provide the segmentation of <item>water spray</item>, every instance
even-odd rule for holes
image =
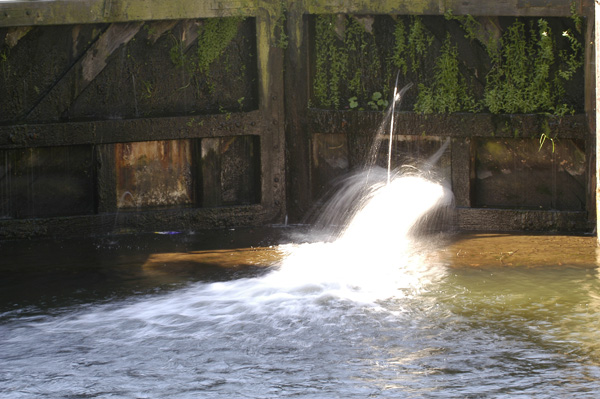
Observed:
[[[406,91],[411,87],[412,87],[412,83],[407,84],[403,89],[398,92],[398,85],[399,75],[400,71],[398,71],[396,78],[394,89],[394,92],[392,100],[392,104],[390,125],[389,138],[388,151],[387,174],[387,183],[389,186],[391,179],[391,162],[392,152],[393,134],[394,124],[395,108],[396,102],[400,101]]]

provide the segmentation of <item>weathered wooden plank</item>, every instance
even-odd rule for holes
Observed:
[[[154,44],[164,33],[170,30],[177,25],[179,21],[175,20],[168,20],[164,21],[160,20],[151,22],[148,26],[148,37],[147,37],[150,42]]]
[[[538,114],[515,114],[459,113],[442,115],[436,114],[426,115],[409,112],[400,112],[396,114],[395,123],[400,134],[413,135],[426,135],[460,137],[503,137],[536,138],[544,131],[551,137],[579,139],[588,139],[588,126],[585,114],[568,115],[561,117],[555,117]],[[373,135],[382,122],[383,114],[379,112],[361,111],[337,111],[310,109],[307,116],[310,131],[322,133],[330,132],[357,131],[363,135]]]
[[[304,10],[301,3],[292,3],[288,10],[288,15],[286,20],[288,35],[288,49],[286,53],[284,73],[285,85],[285,107],[287,162],[288,179],[286,192],[287,198],[287,207],[290,219],[294,222],[302,220],[310,206],[310,153],[309,149],[310,133],[306,124],[306,105],[308,101],[308,92],[306,85],[309,80],[309,37],[308,18],[303,15]]]
[[[115,212],[117,210],[116,179],[115,167],[116,163],[115,158],[115,144],[95,145],[96,157],[96,171],[97,213]]]
[[[25,117],[28,120],[36,121],[59,120],[73,102],[100,73],[106,67],[108,57],[116,50],[131,40],[143,25],[142,21],[124,24],[112,24],[87,51],[83,57],[72,66],[69,70]]]
[[[94,154],[92,145],[84,146],[48,147],[29,149],[20,149],[0,152],[2,163],[0,167],[0,218],[63,217],[73,215],[93,214],[95,212],[94,199],[95,194],[93,177],[94,161]]]
[[[600,77],[600,4],[597,0],[595,3],[595,35],[594,33],[595,75],[594,83],[595,91],[595,120],[594,133],[596,146],[595,151],[596,160],[595,169],[595,194],[596,232],[599,239],[599,247],[600,245],[600,218],[597,217],[600,206],[600,146],[597,144],[600,143],[600,111],[600,97],[599,93]]]
[[[451,170],[452,182],[452,190],[454,194],[456,205],[460,207],[471,207],[471,187],[472,183],[471,178],[471,173],[472,165],[471,158],[472,154],[471,147],[471,141],[468,137],[464,139],[454,139],[451,146],[452,156],[452,166]]]
[[[390,14],[407,15],[411,14],[428,15],[442,15],[450,10],[456,15],[493,16],[567,16],[571,14],[570,8],[572,2],[561,0],[491,0],[487,1],[477,0],[415,0],[393,1],[347,0],[306,0],[306,12],[310,14],[331,13],[376,14]],[[574,2],[576,10],[581,10],[584,0]]]
[[[181,139],[241,135],[264,135],[267,130],[268,121],[264,121],[263,115],[259,110],[246,113],[237,113],[213,115],[199,115],[193,116],[94,121],[0,126],[0,149],[31,147],[72,145],[81,144],[101,144],[123,142],[166,140],[176,137]]]
[[[201,150],[201,168],[202,192],[201,204],[205,207],[216,207],[222,205],[221,161],[220,150],[221,140],[217,138],[202,139]]]
[[[258,8],[256,1],[226,0],[179,0],[175,2],[169,2],[162,0],[135,0],[131,1],[113,0],[90,0],[86,1],[72,0],[59,0],[55,1],[20,1],[0,2],[0,27],[8,26],[48,25],[138,21],[155,20],[167,20],[235,16],[255,16]]]
[[[117,207],[121,209],[128,208],[146,209],[160,207],[176,207],[196,204],[193,193],[192,170],[192,142],[188,140],[161,140],[155,141],[115,144],[116,192]]]
[[[15,47],[19,41],[31,31],[32,27],[30,26],[18,26],[20,27],[9,28],[4,38],[4,42],[5,42],[9,49]]]
[[[90,0],[85,2],[76,0],[61,0],[57,1],[22,1],[0,2],[0,26],[19,26],[94,23],[219,17],[230,16],[255,16],[260,9],[273,9],[280,6],[279,1],[269,0],[210,0],[206,1],[182,0],[171,2],[160,0]],[[390,14],[405,14],[442,15],[450,10],[455,14],[462,14],[496,16],[569,16],[571,12],[571,1],[557,0],[404,0],[397,1],[345,0],[305,0],[302,6],[307,14],[330,13]],[[579,12],[583,12],[589,0],[575,0],[575,9]],[[288,0],[287,3],[302,3]]]
[[[569,211],[514,210],[510,209],[464,208],[457,208],[457,216],[458,228],[463,231],[483,231],[506,232],[528,231],[547,232],[589,232],[593,228],[587,218],[587,212]]]
[[[143,233],[159,231],[182,231],[187,232],[214,229],[258,226],[276,222],[273,218],[272,209],[261,205],[249,205],[215,208],[178,209],[158,210],[151,212],[132,212],[124,211],[82,216],[76,216],[60,218],[15,219],[6,219],[0,220],[0,240],[30,238],[55,237],[63,239],[67,237],[96,236],[125,232],[130,233]]]
[[[279,221],[283,223],[286,213],[285,186],[285,134],[284,83],[283,78],[284,62],[283,49],[277,46],[277,39],[275,35],[275,28],[278,23],[278,16],[282,9],[282,5],[280,1],[266,2],[261,3],[256,18],[256,41],[257,49],[259,108],[262,113],[264,122],[264,129],[261,135],[260,146],[261,203],[265,206],[270,206],[274,213],[278,213]]]

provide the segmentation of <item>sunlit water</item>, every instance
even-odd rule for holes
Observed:
[[[427,217],[429,209],[452,203],[450,193],[437,183],[408,179],[393,181],[361,208],[356,219],[334,239],[314,242],[314,237],[286,229],[282,244],[249,249],[228,231],[212,239],[228,247],[217,251],[202,237],[191,235],[140,238],[136,245],[125,239],[96,243],[94,249],[63,247],[46,245],[46,252],[27,244],[20,248],[2,244],[9,263],[2,266],[0,330],[0,397],[5,398],[370,398],[465,398],[469,397],[544,398],[594,398],[600,391],[600,281],[595,260],[593,238],[563,237],[560,242],[519,236],[497,248],[493,244],[502,238],[411,234],[415,222]],[[550,255],[541,264],[517,265],[517,259],[531,244]],[[418,200],[399,194],[424,190],[429,195]]]

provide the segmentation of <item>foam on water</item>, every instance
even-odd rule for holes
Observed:
[[[442,184],[415,175],[397,176],[387,185],[385,170],[378,168],[346,180],[346,187],[333,197],[327,211],[352,215],[333,241],[326,241],[283,248],[289,252],[279,270],[266,278],[283,286],[293,284],[320,285],[338,296],[364,301],[374,301],[404,294],[407,288],[415,289],[444,273],[443,268],[439,268],[429,259],[424,259],[428,254],[427,241],[416,234],[424,221],[437,212],[451,208],[453,203],[453,193]],[[332,217],[326,215],[327,220],[332,221]],[[364,181],[367,177],[370,183]]]

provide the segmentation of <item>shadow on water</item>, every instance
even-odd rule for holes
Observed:
[[[194,282],[209,282],[226,281],[264,274],[281,256],[274,246],[290,241],[290,229],[280,228],[254,228],[164,235],[158,234],[127,235],[82,239],[5,241],[0,244],[3,259],[0,268],[0,319],[17,314],[55,312],[61,309],[88,303],[103,302],[135,296],[168,292]]]

